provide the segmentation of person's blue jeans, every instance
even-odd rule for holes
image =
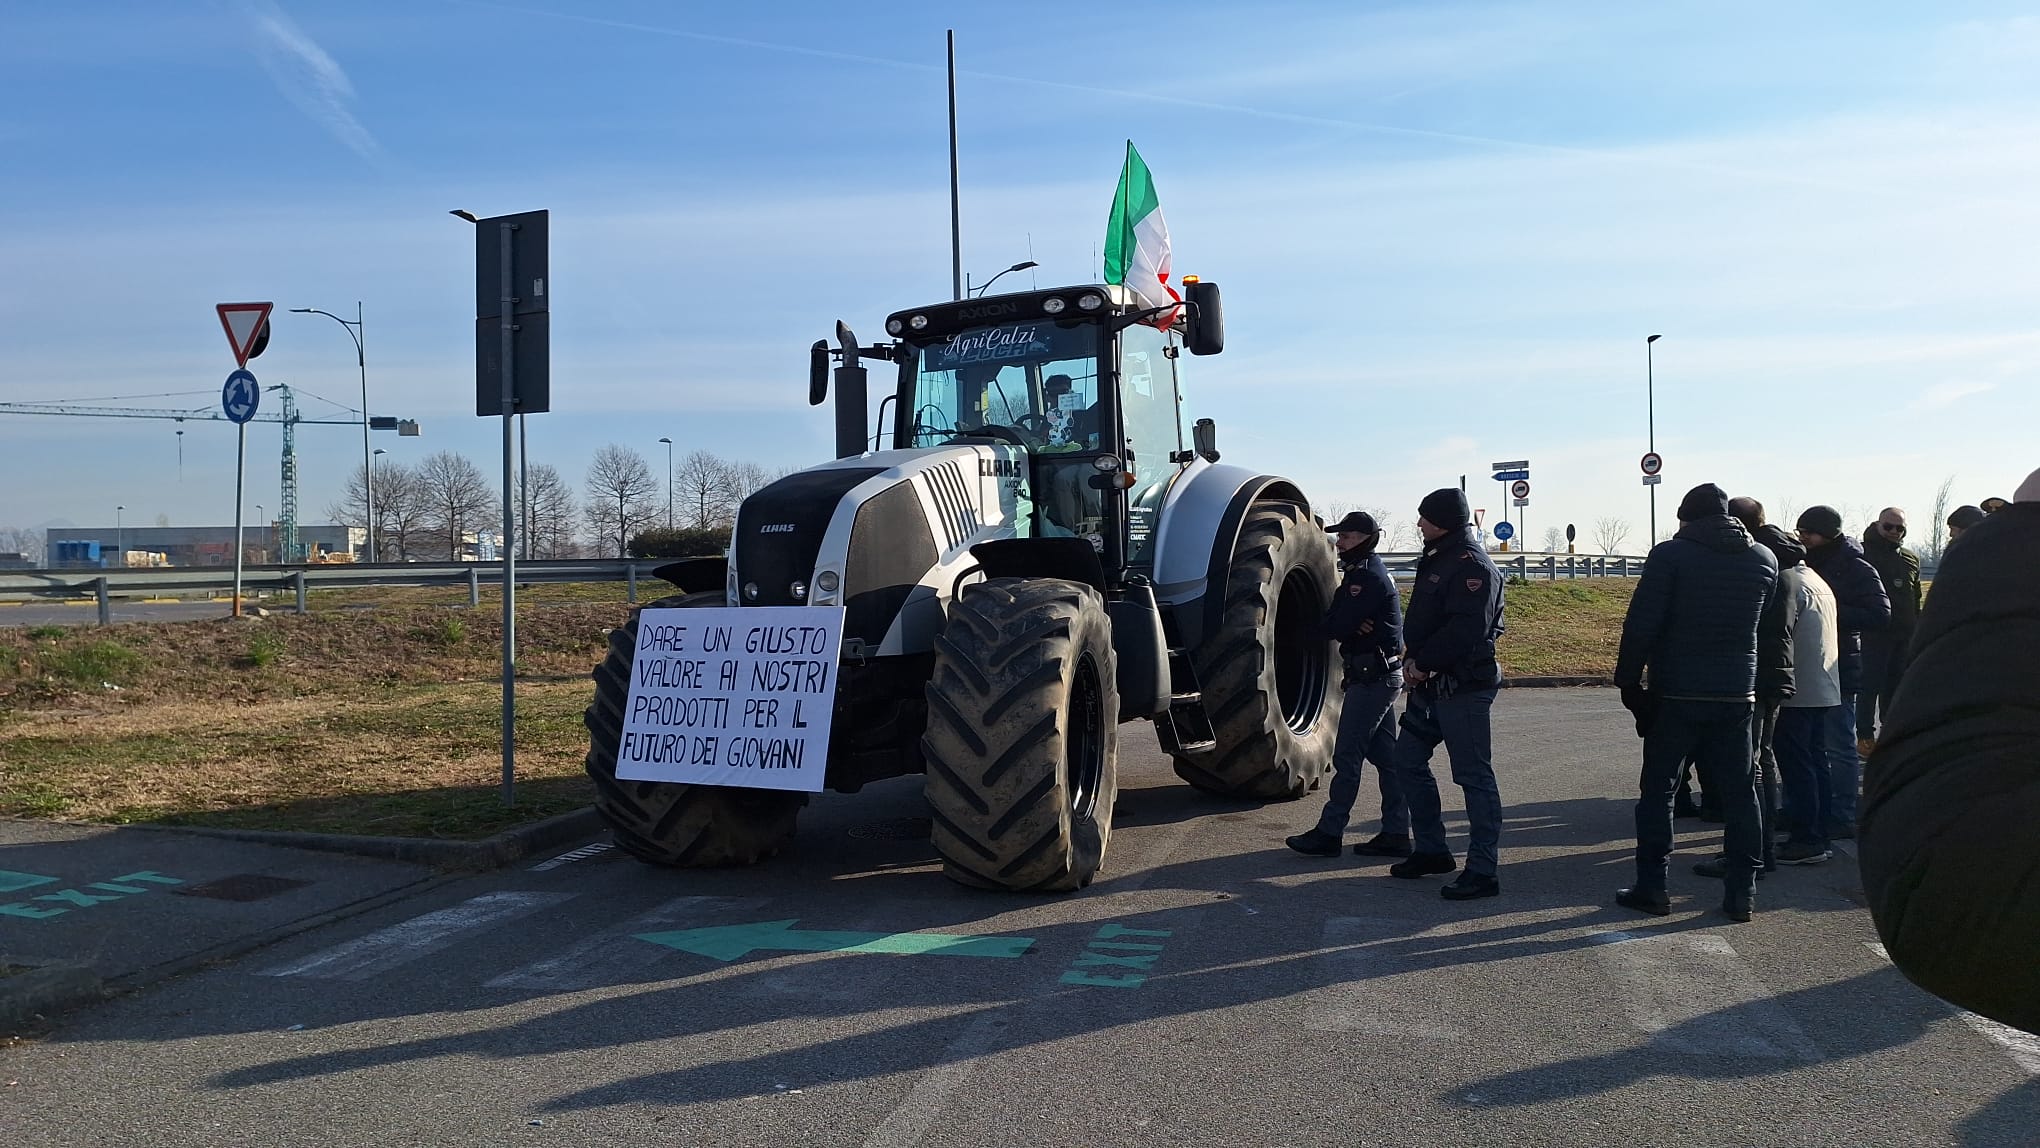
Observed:
[[[1785,799],[1785,813],[1791,843],[1827,850],[1832,798],[1830,743],[1835,714],[1843,707],[1785,707],[1781,708],[1773,741]]]
[[[1372,685],[1354,685],[1345,689],[1333,760],[1333,775],[1328,788],[1327,802],[1317,827],[1319,832],[1339,839],[1347,828],[1359,790],[1364,761],[1376,765],[1381,801],[1381,833],[1408,836],[1410,825],[1409,811],[1397,777],[1394,756],[1396,725],[1393,703],[1401,690],[1401,676],[1395,673]]]
[[[1426,687],[1413,690],[1402,716],[1395,756],[1399,778],[1412,820],[1415,853],[1449,854],[1437,782],[1429,762],[1441,741],[1447,748],[1453,781],[1463,789],[1469,826],[1466,872],[1493,877],[1497,873],[1502,807],[1492,761],[1490,714],[1497,690],[1493,688],[1458,693],[1440,700]]]
[[[1830,837],[1853,831],[1856,822],[1862,763],[1857,748],[1856,714],[1857,694],[1844,694],[1841,705],[1829,709],[1828,748],[1830,764],[1830,809],[1825,831]]]
[[[1753,773],[1756,756],[1752,728],[1755,705],[1750,702],[1663,699],[1644,738],[1638,802],[1635,807],[1637,888],[1661,891],[1666,888],[1668,863],[1674,844],[1673,805],[1683,764],[1690,755],[1709,782],[1710,794],[1718,787],[1723,818],[1727,889],[1747,894],[1754,887],[1755,873],[1761,863],[1761,817]]]

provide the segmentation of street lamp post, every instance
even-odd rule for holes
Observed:
[[[663,437],[658,441],[668,446],[668,505],[667,528],[670,532],[674,527],[674,480],[673,441],[668,437]]]
[[[977,285],[976,289],[966,293],[980,296],[999,278],[1008,273],[1035,268],[1039,263],[1029,260],[1017,263],[999,272],[982,284]]]
[[[123,515],[125,507],[121,505],[116,507],[117,535],[117,550],[119,557],[119,565],[124,568],[126,566]]]
[[[1650,334],[1646,340],[1647,366],[1647,431],[1649,452],[1655,455],[1654,426],[1654,379],[1652,350],[1655,342],[1662,338],[1662,334]],[[1658,483],[1650,485],[1650,547],[1656,544],[1656,492]]]
[[[271,540],[268,528],[268,522],[263,504],[255,504],[258,519],[263,525],[263,547],[266,558],[270,548]]]
[[[347,330],[357,349],[357,363],[360,374],[361,404],[361,418],[364,458],[364,494],[366,529],[366,547],[369,562],[374,562],[377,558],[373,488],[371,478],[370,428],[366,387],[364,332],[361,303],[357,300],[357,319],[350,322],[330,312],[313,308],[293,308],[291,312],[324,315],[335,320]]]

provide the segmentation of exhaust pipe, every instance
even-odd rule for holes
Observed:
[[[868,405],[867,371],[860,365],[858,345],[855,335],[840,319],[836,325],[836,332],[841,348],[841,365],[834,370],[836,393],[835,420],[836,458],[854,458],[866,452],[868,441],[866,427]]]

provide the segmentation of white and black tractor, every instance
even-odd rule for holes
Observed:
[[[1341,698],[1336,656],[1319,623],[1338,581],[1332,551],[1297,483],[1219,460],[1212,420],[1185,421],[1181,357],[1222,351],[1223,322],[1217,285],[1188,279],[1176,322],[1120,285],[1088,285],[957,300],[895,313],[885,321],[892,342],[864,347],[839,323],[839,347],[813,346],[809,401],[825,400],[834,359],[837,459],[774,481],[743,500],[726,557],[683,561],[660,570],[683,593],[653,606],[840,607],[845,616],[825,785],[843,793],[895,775],[924,774],[934,844],[955,881],[995,889],[1062,891],[1085,887],[1099,870],[1111,838],[1120,724],[1149,720],[1178,774],[1194,788],[1233,798],[1296,799],[1328,771]],[[740,865],[771,856],[791,839],[806,793],[617,779],[616,760],[638,628],[636,617],[613,633],[586,718],[599,805],[621,847],[647,862],[686,866]],[[869,433],[866,360],[893,364],[897,382]]]

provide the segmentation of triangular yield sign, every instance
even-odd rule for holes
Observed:
[[[273,308],[272,302],[251,303],[223,303],[215,306],[238,365],[244,368],[267,321]]]

